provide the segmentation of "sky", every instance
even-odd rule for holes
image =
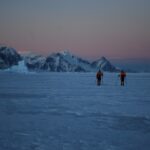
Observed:
[[[67,49],[72,53],[86,58],[93,59],[103,56],[110,58],[150,58],[150,0],[10,0],[0,0],[0,44],[10,46],[21,52],[31,51],[45,55]]]

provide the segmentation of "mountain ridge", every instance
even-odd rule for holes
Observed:
[[[80,57],[74,55],[69,52],[69,50],[60,51],[60,52],[53,53],[47,56],[38,55],[31,53],[27,55],[22,55],[18,53],[15,49],[8,47],[4,46],[6,47],[0,47],[0,69],[6,69],[10,68],[15,65],[17,66],[21,60],[22,60],[29,71],[39,71],[58,72],[94,72],[100,69],[104,71],[111,72],[115,72],[119,71],[119,69],[111,64],[107,59],[103,56],[99,59],[95,61],[91,62]],[[7,60],[6,58],[9,58],[11,61],[11,57],[15,63],[12,63],[11,65],[5,65],[5,63],[7,64]],[[5,51],[7,52],[4,53],[4,50]],[[4,66],[6,67],[1,67]],[[4,56],[5,53],[5,57]]]

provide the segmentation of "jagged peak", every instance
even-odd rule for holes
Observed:
[[[0,51],[3,51],[7,53],[11,53],[12,54],[17,53],[17,52],[14,48],[3,45],[0,45]]]
[[[57,57],[61,56],[65,57],[63,56],[68,56],[72,57],[73,56],[70,52],[69,50],[61,50],[63,51],[55,52],[53,53],[48,56],[49,57],[56,57],[57,55]]]
[[[72,55],[68,49],[64,50],[63,50],[59,52],[57,52],[65,56],[68,55],[68,56],[72,56]]]
[[[105,58],[107,57],[102,56],[102,57],[93,62],[94,63],[99,63],[110,62]]]
[[[99,59],[102,60],[107,61],[107,59],[103,56]]]

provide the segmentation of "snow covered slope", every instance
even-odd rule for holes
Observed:
[[[29,72],[27,66],[25,64],[24,60],[21,61],[20,62],[19,60],[18,65],[15,65],[7,69],[4,70],[10,72],[24,73],[28,73]]]
[[[76,56],[75,56],[68,51],[60,51],[62,52],[54,53],[52,54],[45,58],[46,57],[38,56],[32,56],[25,57],[25,61],[28,68],[32,70],[42,70],[54,72],[85,72],[98,71],[96,70],[101,69],[104,71],[113,72],[118,71],[107,59],[103,57],[99,60],[92,63],[91,63],[88,61],[83,59]]]
[[[25,65],[26,65],[29,71],[38,71],[47,69],[46,67],[45,69],[45,64],[46,58],[44,56],[32,54],[30,54],[25,56],[24,57]]]
[[[150,74],[127,74],[126,86],[122,87],[119,85],[118,76],[114,73],[105,73],[102,86],[96,86],[95,77],[95,73],[49,73],[27,74],[15,74],[3,72],[0,72],[0,150],[150,150],[150,91],[149,93],[150,86]]]
[[[90,71],[91,69],[90,63],[89,62],[75,56],[70,53],[68,52],[70,51],[62,51],[57,53],[51,54],[51,55],[47,57],[46,61],[48,65],[49,66],[53,69],[50,70],[54,71],[58,71],[73,72],[81,72]]]
[[[92,67],[98,69],[96,70],[100,69],[104,71],[113,72],[119,71],[119,69],[118,69],[109,62],[105,57],[101,57],[101,58],[93,62],[92,63]]]

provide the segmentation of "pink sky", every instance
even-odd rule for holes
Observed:
[[[29,0],[23,1],[15,0],[12,2],[8,0],[2,0],[0,7],[0,18],[1,22],[0,31],[0,44],[4,44],[15,48],[19,51],[31,51],[46,55],[50,53],[62,50],[69,49],[72,53],[86,58],[93,59],[103,56],[110,58],[150,58],[150,21],[149,17],[150,11],[149,7],[150,1],[144,0],[143,1],[137,0],[127,0],[125,1],[121,0],[108,1],[100,0],[102,1],[92,0],[94,1],[86,0],[79,0],[73,1],[65,0],[61,2],[57,0],[46,1],[36,0]]]

